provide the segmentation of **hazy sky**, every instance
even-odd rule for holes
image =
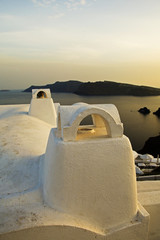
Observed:
[[[110,80],[141,85],[146,85],[160,87],[160,0],[0,0],[0,89],[21,89],[26,88],[33,84],[38,85],[50,83],[57,81],[73,79],[84,81]]]

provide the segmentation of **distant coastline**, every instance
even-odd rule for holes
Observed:
[[[156,159],[157,155],[159,158],[160,154],[160,135],[157,136],[148,138],[145,142],[145,143],[142,149],[137,151],[137,152],[141,154],[145,154],[147,153],[153,155]]]
[[[160,88],[157,88],[145,86],[141,86],[123,83],[120,83],[111,81],[107,81],[87,82],[82,82],[74,80],[70,80],[68,81],[60,82],[58,81],[52,84],[43,85],[41,86],[33,85],[23,91],[26,92],[30,92],[33,90],[31,89],[49,88],[51,92],[73,93],[78,94],[76,95],[95,96],[121,96],[125,95],[132,96],[159,96],[160,94]]]
[[[7,92],[11,90],[3,89],[1,90],[0,91],[1,92]]]

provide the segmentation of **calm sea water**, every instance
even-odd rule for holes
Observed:
[[[149,137],[156,136],[160,134],[160,120],[157,116],[153,115],[153,111],[156,111],[160,106],[160,96],[154,97],[144,97],[122,96],[79,96],[74,94],[62,93],[52,93],[52,97],[54,101],[64,105],[72,104],[78,102],[83,102],[91,104],[106,104],[110,103],[115,104],[119,111],[120,116],[122,121],[124,125],[124,132],[130,139],[133,149],[137,151],[141,149],[146,141]],[[19,91],[10,91],[8,92],[0,92],[0,105],[17,104],[29,104],[31,100],[31,93],[27,93]],[[140,108],[145,106],[148,107],[152,112],[148,115],[145,116],[136,111]]]

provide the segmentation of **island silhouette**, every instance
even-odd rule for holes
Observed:
[[[156,88],[152,87],[135,85],[110,81],[106,81],[88,82],[83,82],[75,80],[71,80],[67,81],[58,81],[52,84],[42,85],[41,86],[33,85],[23,91],[26,92],[30,92],[33,90],[31,89],[49,88],[51,92],[59,92],[72,93],[80,95],[93,96],[109,95],[107,96],[116,95],[121,95],[142,96],[156,96],[160,95],[160,88]]]

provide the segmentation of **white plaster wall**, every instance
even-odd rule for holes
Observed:
[[[160,238],[160,181],[139,181],[138,183],[137,181],[138,189],[138,198],[141,204],[143,205],[150,215],[149,232],[149,236],[148,240],[159,240]]]
[[[44,175],[44,184],[43,188],[45,201],[52,207],[56,209],[70,214],[76,216],[82,216],[87,218],[90,223],[100,228],[107,229],[120,225],[132,220],[135,216],[137,212],[137,201],[136,180],[134,162],[131,145],[127,137],[123,136],[122,138],[106,138],[91,141],[71,142],[64,142],[60,139],[56,138],[55,130],[52,129],[50,134],[45,158]]]
[[[33,116],[42,120],[50,124],[54,127],[58,126],[57,125],[57,114],[56,109],[57,107],[58,109],[59,104],[55,104],[57,105],[56,108],[54,104],[52,98],[46,98],[40,99],[42,98],[36,99],[37,98],[32,98],[29,111],[29,115]]]

